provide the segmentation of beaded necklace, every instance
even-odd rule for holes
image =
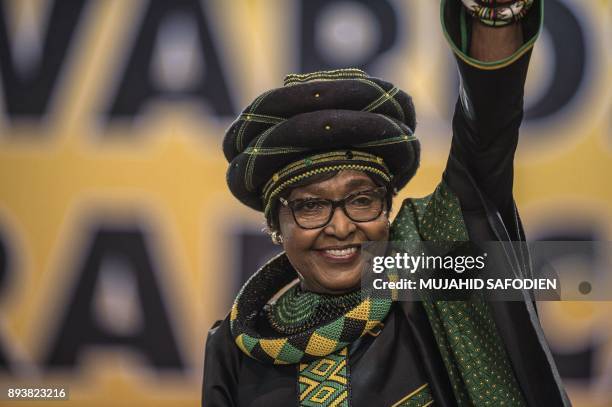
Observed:
[[[358,305],[361,301],[361,291],[359,290],[337,296],[319,294],[308,291],[304,291],[297,283],[287,291],[275,303],[265,307],[266,315],[270,324],[277,332],[288,335],[300,333],[322,324],[340,316]]]

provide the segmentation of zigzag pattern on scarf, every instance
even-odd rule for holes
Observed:
[[[347,360],[348,352],[347,348],[340,349],[340,351],[309,363],[303,363],[299,364],[299,372],[298,377],[300,406],[309,407],[349,407],[349,397],[348,384],[349,380]]]

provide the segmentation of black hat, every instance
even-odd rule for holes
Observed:
[[[271,214],[280,193],[291,185],[312,175],[344,169],[356,169],[370,173],[385,181],[391,190],[396,192],[406,185],[415,173],[419,163],[420,145],[414,134],[415,126],[415,112],[411,97],[391,84],[373,77],[358,69],[341,69],[307,74],[291,74],[287,76],[283,87],[268,91],[256,98],[232,124],[226,133],[223,144],[224,154],[230,164],[227,173],[227,182],[232,193],[243,203],[256,210]]]

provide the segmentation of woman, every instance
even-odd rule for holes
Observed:
[[[410,96],[388,83],[352,69],[287,76],[284,87],[264,93],[249,106],[227,132],[223,148],[230,165],[227,177],[231,192],[246,205],[264,212],[274,241],[282,245],[285,252],[268,262],[242,287],[228,316],[212,328],[207,341],[203,395],[204,406],[374,406],[479,405],[546,406],[569,405],[531,302],[489,303],[474,301],[398,302],[359,291],[363,244],[368,241],[523,240],[521,225],[512,198],[512,162],[522,115],[523,88],[531,49],[541,23],[541,2],[497,2],[442,1],[442,19],[445,33],[456,55],[462,80],[461,96],[454,115],[452,148],[442,182],[430,197],[405,200],[392,226],[389,221],[392,198],[407,183],[418,168],[419,144],[414,135],[415,115]],[[524,253],[513,253],[512,270],[521,273],[529,272]]]

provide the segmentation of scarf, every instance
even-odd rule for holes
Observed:
[[[299,398],[301,406],[349,406],[349,377],[347,360],[349,345],[367,333],[381,326],[391,307],[392,299],[357,291],[340,296],[331,296],[302,291],[294,286],[283,294],[272,308],[266,306],[267,301],[297,277],[285,254],[281,254],[267,263],[247,281],[237,296],[230,314],[230,328],[236,344],[246,355],[264,363],[279,364],[296,364],[298,369]],[[277,334],[265,336],[257,332],[256,325],[262,309],[266,309],[271,326],[275,327]]]
[[[450,380],[458,406],[495,406],[500,405],[516,407],[522,407],[527,405],[522,394],[503,344],[486,301],[477,292],[473,299],[465,301],[422,301]],[[443,181],[430,196],[418,199],[408,199],[398,214],[391,230],[390,239],[397,242],[408,242],[417,240],[441,242],[461,242],[469,240],[459,201]]]

